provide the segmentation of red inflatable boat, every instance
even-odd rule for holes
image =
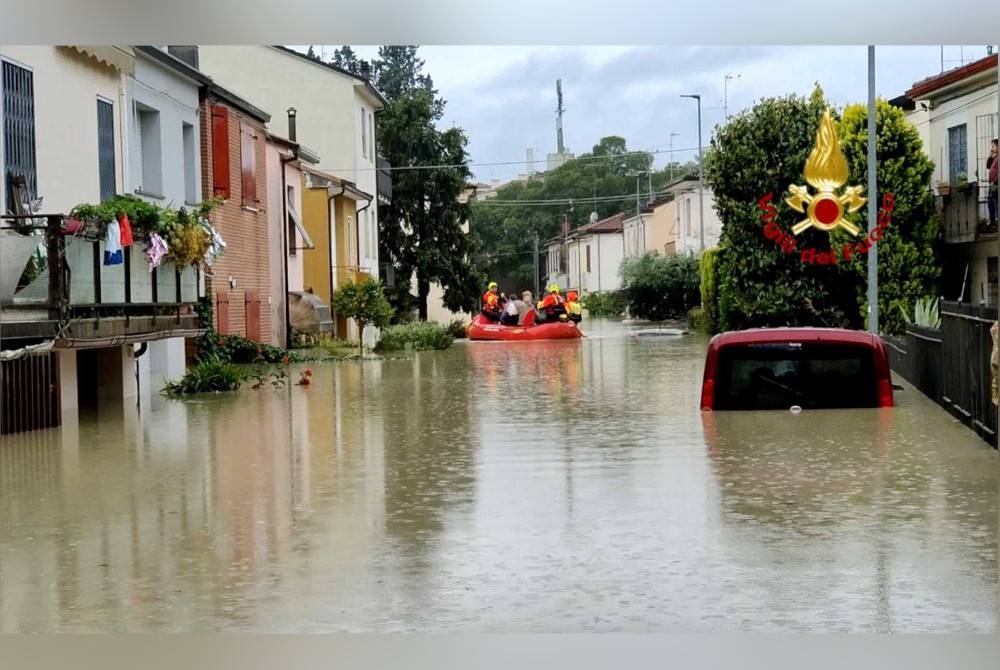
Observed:
[[[490,321],[479,313],[472,321],[466,330],[469,340],[517,341],[567,339],[577,339],[582,337],[582,333],[574,322],[570,321],[514,326],[505,326]]]

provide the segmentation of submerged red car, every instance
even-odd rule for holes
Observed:
[[[893,407],[894,402],[890,368],[884,344],[878,336],[860,331],[825,328],[769,328],[722,333],[712,339],[706,356],[701,399],[701,410],[759,410],[788,409],[795,406],[805,409],[859,408]]]

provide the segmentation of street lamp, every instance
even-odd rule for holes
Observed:
[[[724,120],[728,121],[729,117],[728,112],[728,82],[731,80],[738,79],[742,78],[740,74],[726,74],[724,80]]]
[[[701,96],[698,94],[689,94],[680,96],[684,98],[691,98],[697,100],[698,110],[698,129],[699,161],[699,197],[700,239],[700,252],[704,252],[705,248],[704,229],[704,183],[703,168],[704,166],[702,144],[701,113]]]

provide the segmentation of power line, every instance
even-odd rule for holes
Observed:
[[[333,173],[344,172],[394,171],[470,168],[518,165],[527,165],[528,160],[518,160],[514,161],[508,161],[456,164],[421,165],[407,166],[371,167],[336,168],[320,167],[315,169]],[[653,155],[682,152],[696,152],[699,148],[656,149],[649,151],[642,151],[628,152],[616,155],[582,156],[572,160],[576,161],[614,160],[632,156]]]

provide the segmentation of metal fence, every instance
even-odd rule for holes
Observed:
[[[904,338],[885,337],[892,368],[928,397],[938,403],[993,446],[997,447],[997,407],[992,404],[991,395],[992,374],[990,364],[992,349],[991,326],[997,319],[998,311],[996,307],[941,301],[941,330],[932,330],[910,326]]]

